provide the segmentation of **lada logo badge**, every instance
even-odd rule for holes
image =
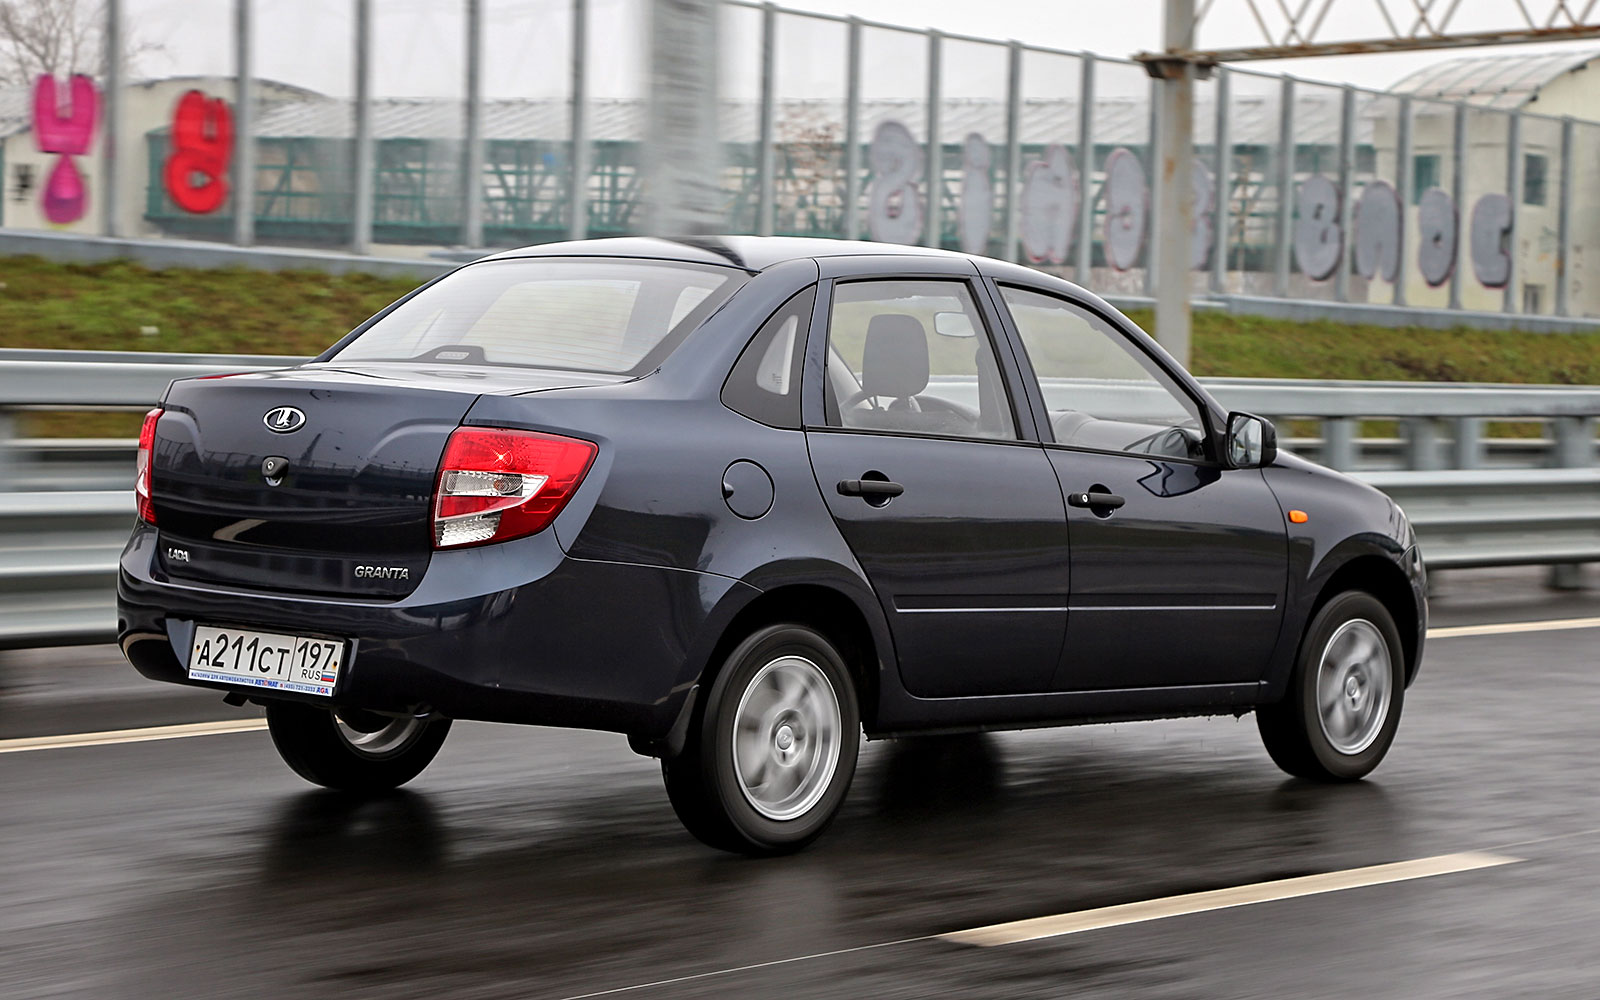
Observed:
[[[281,406],[268,411],[263,418],[263,422],[268,429],[278,433],[288,433],[297,430],[305,424],[306,416],[303,411],[291,406]]]

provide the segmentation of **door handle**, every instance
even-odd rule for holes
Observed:
[[[1069,494],[1067,500],[1069,506],[1094,510],[1114,510],[1123,506],[1126,502],[1125,497],[1107,492],[1088,492]]]
[[[904,493],[903,485],[891,481],[850,479],[839,481],[836,488],[839,495],[873,498],[891,498],[899,496]]]

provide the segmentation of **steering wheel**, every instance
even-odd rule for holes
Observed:
[[[890,407],[880,407],[875,403],[879,395],[861,388],[855,392],[842,403],[839,409],[848,410],[869,399],[875,400],[872,409],[877,410],[890,408],[895,404],[891,402]],[[922,407],[916,395],[906,397],[897,397],[895,402],[903,401],[908,404],[906,408],[913,412],[922,412]]]

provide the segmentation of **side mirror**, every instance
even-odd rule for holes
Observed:
[[[977,332],[970,317],[964,312],[935,312],[934,317],[934,324],[935,332],[943,336],[957,338],[968,338],[975,337]]]
[[[1273,424],[1264,418],[1243,412],[1233,412],[1228,415],[1226,437],[1226,451],[1228,463],[1232,468],[1256,468],[1270,465],[1275,461],[1277,454],[1276,430]]]

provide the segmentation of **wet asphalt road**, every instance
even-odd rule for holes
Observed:
[[[989,950],[923,939],[624,992],[623,997],[1600,997],[1600,808],[1594,759],[1600,748],[1600,628],[1432,640],[1391,756],[1368,782],[1332,789],[1284,779],[1261,750],[1252,719],[1197,720],[868,744],[849,801],[834,828],[811,850],[792,858],[754,862],[705,850],[678,828],[651,761],[632,755],[620,736],[459,723],[436,763],[403,793],[363,804],[309,789],[280,764],[264,732],[0,755],[0,998],[136,997],[560,998],[897,941],[1008,920],[1471,850],[1491,850],[1523,860],[1503,867],[1191,915]],[[211,698],[140,701],[103,649],[14,656],[0,710],[0,737],[241,716]],[[1442,581],[1434,625],[1600,615],[1600,592],[1547,596],[1526,575]],[[79,663],[120,697],[64,699],[37,678]]]

